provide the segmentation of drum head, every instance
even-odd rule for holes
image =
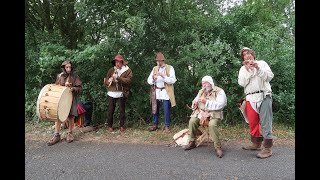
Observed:
[[[189,136],[187,132],[188,132],[188,129],[184,129],[180,131],[173,136],[173,138],[178,146],[183,146],[188,145],[189,141]]]
[[[72,98],[72,93],[69,87],[64,87],[58,106],[58,119],[62,122],[66,121],[67,118],[69,114],[71,108],[72,102],[73,96]]]

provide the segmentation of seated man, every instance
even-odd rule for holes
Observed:
[[[209,118],[208,129],[209,129],[209,133],[213,141],[216,154],[220,159],[223,155],[223,153],[219,136],[217,125],[223,118],[223,109],[227,104],[227,98],[225,93],[223,89],[219,87],[215,86],[213,80],[211,76],[204,76],[202,79],[202,88],[192,102],[192,107],[194,110],[190,117],[189,124],[189,132],[188,130],[189,138],[189,145],[184,146],[184,150],[188,150],[192,149],[196,147],[195,140],[197,131],[200,125],[207,118]]]

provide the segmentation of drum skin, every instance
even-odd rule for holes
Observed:
[[[72,93],[69,87],[62,86],[53,84],[46,84],[41,90],[38,97],[37,102],[37,115],[41,120],[52,121],[58,121],[65,122],[69,114],[72,103]]]

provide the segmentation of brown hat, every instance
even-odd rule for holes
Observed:
[[[112,61],[112,63],[115,63],[115,61],[123,61],[123,64],[126,65],[128,64],[128,62],[124,60],[123,55],[122,57],[119,53],[118,55],[116,55]]]
[[[156,55],[155,59],[156,61],[159,60],[163,60],[164,62],[165,58],[164,55],[160,52],[159,51]]]

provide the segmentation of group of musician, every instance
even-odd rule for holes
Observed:
[[[238,84],[242,86],[246,95],[246,113],[250,128],[251,144],[242,148],[246,150],[256,150],[261,149],[262,142],[264,142],[263,147],[257,156],[259,158],[266,158],[272,156],[272,110],[271,87],[269,83],[273,77],[273,73],[268,65],[264,60],[255,60],[255,52],[249,48],[244,48],[240,51],[240,55],[243,65],[239,71]],[[193,99],[191,108],[194,109],[190,117],[188,136],[189,143],[183,146],[184,150],[190,150],[196,147],[196,135],[200,126],[206,126],[211,138],[214,143],[214,148],[216,156],[220,158],[224,156],[217,126],[223,118],[223,110],[227,104],[227,98],[224,90],[220,87],[216,86],[211,76],[206,75],[202,79],[202,86],[195,98]],[[166,64],[166,60],[163,52],[159,52],[155,54],[155,64],[147,79],[147,83],[151,86],[150,95],[152,110],[152,126],[147,129],[151,132],[160,129],[159,124],[160,107],[162,106],[164,117],[164,127],[162,127],[164,132],[170,132],[170,122],[171,108],[176,105],[174,90],[174,85],[177,81],[173,65]],[[126,101],[130,93],[129,89],[133,77],[133,73],[122,55],[118,54],[112,60],[113,67],[108,70],[103,82],[107,90],[108,103],[107,126],[107,131],[114,132],[114,122],[113,120],[115,109],[118,102],[119,106],[119,130],[121,133],[125,132],[126,113],[125,112]],[[74,139],[72,131],[74,127],[74,121],[78,114],[77,110],[78,96],[82,89],[82,83],[79,77],[73,73],[73,67],[70,60],[66,60],[61,65],[62,72],[58,75],[55,84],[70,87],[73,98],[71,109],[68,118],[68,132],[66,138],[66,142],[73,142]],[[53,145],[60,141],[60,132],[61,122],[56,120],[54,136],[46,144]],[[263,135],[260,129],[263,128]],[[261,128],[260,123],[263,123]]]

